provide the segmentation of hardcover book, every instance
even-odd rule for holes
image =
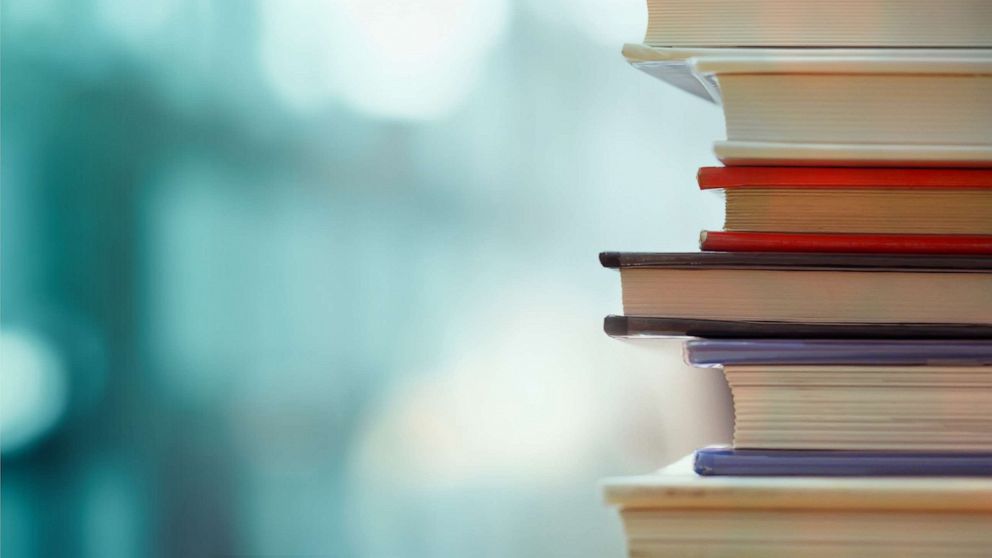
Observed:
[[[761,556],[765,558],[825,557],[985,557],[992,545],[992,478],[928,478],[700,477],[692,471],[692,456],[654,474],[606,480],[603,486],[606,502],[619,508],[627,538],[628,550],[631,556]]]
[[[607,252],[600,255],[602,265],[620,270],[624,314],[630,317],[655,317],[744,322],[784,322],[834,324],[956,324],[964,326],[992,326],[992,256],[944,256],[792,253],[623,253]]]
[[[992,105],[983,101],[992,94],[992,53],[986,49],[873,49],[863,50],[827,49],[670,49],[631,45],[623,53],[638,68],[665,81],[723,105],[728,139],[715,144],[716,155],[726,165],[992,167]]]
[[[782,251],[794,247],[796,251],[876,251],[983,252],[992,247],[992,171],[979,169],[889,169],[867,168],[707,167],[699,170],[697,177],[700,189],[721,192],[725,199],[726,214],[723,233],[704,233],[703,245],[713,249],[767,246]]]

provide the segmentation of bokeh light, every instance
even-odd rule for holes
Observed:
[[[479,74],[487,71],[489,52],[498,45],[510,15],[507,0],[403,0],[393,1],[341,0],[333,2],[318,0],[263,0],[260,6],[263,26],[261,57],[271,84],[290,104],[301,109],[313,109],[336,100],[376,117],[420,120],[440,117],[455,109],[475,84]]]
[[[2,388],[0,392],[0,445],[4,453],[21,449],[38,440],[55,426],[65,411],[68,391],[66,371],[56,350],[40,337],[27,331],[5,328],[0,333],[0,355],[2,374]]]
[[[675,345],[637,349],[602,335],[601,318],[620,309],[616,276],[596,262],[599,250],[692,250],[700,229],[719,227],[723,206],[692,186],[697,167],[715,162],[707,147],[723,126],[719,108],[655,83],[623,63],[618,42],[639,39],[644,13],[634,2],[502,0],[157,0],[145,4],[115,0],[4,1],[0,264],[2,282],[3,526],[3,556],[374,556],[391,557],[620,555],[621,527],[596,490],[602,476],[650,471],[697,446],[726,439],[729,401],[720,378],[685,367]]]

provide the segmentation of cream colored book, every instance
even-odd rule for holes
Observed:
[[[716,142],[715,153],[727,165],[812,165],[905,166],[909,160],[916,166],[992,166],[992,49],[887,50],[883,49],[661,49],[629,44],[623,54],[636,67],[660,79],[723,105],[728,139]]]
[[[986,557],[992,547],[992,479],[854,478],[699,477],[691,473],[691,456],[655,474],[604,480],[603,488],[606,501],[619,509],[624,526],[630,557],[674,557],[695,556],[718,557],[760,556],[764,558],[795,557]]]
[[[992,47],[992,3],[985,0],[700,0],[648,0],[648,24],[645,43],[657,46],[697,46],[733,47],[746,46],[790,47]]]
[[[734,447],[740,449],[842,450],[944,452],[992,452],[992,366],[868,366],[726,365],[724,372],[732,393],[735,414]]]

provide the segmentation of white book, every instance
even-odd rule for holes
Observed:
[[[992,47],[992,2],[985,0],[648,0],[648,26],[645,43],[657,46],[711,46],[724,47],[749,46],[804,47]]]
[[[987,556],[992,545],[992,480],[960,478],[855,478],[699,477],[691,473],[691,456],[655,474],[604,480],[603,488],[606,501],[619,509],[623,521],[630,555],[648,557],[704,556],[711,557],[761,556],[766,558],[791,557],[912,557]]]
[[[690,49],[655,49],[635,45],[626,47],[624,53],[635,67],[684,89],[723,105],[728,139],[716,142],[715,153],[727,165],[813,165],[904,166],[907,161],[926,166],[992,166],[992,50],[858,50]]]

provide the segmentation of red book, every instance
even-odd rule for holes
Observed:
[[[705,233],[701,245],[704,250],[723,251],[763,251],[950,254],[992,254],[992,169],[787,167],[703,167],[698,172],[700,189],[723,189],[726,209],[724,231]]]
[[[705,231],[700,236],[700,248],[705,251],[726,252],[810,252],[855,253],[925,254],[992,255],[992,236],[984,235],[904,235],[866,234],[820,234]]]
[[[738,166],[734,167],[703,167],[698,171],[697,178],[700,189],[715,189],[749,187],[772,188],[923,188],[981,189],[992,188],[992,169],[918,168],[854,168],[832,167],[757,167]]]

